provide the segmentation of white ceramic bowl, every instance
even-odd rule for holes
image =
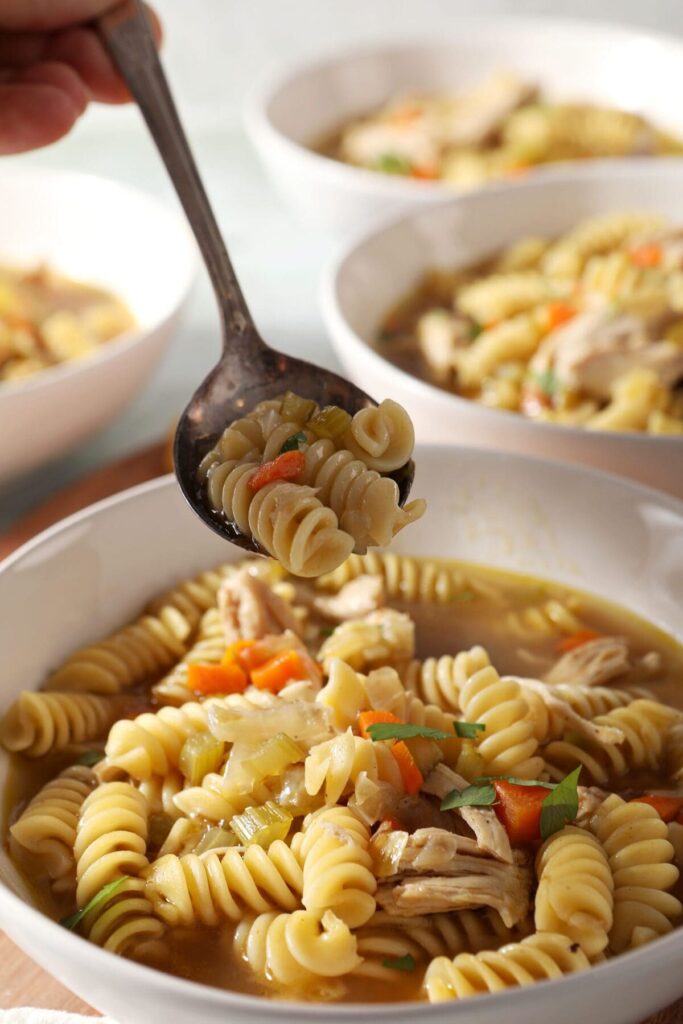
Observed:
[[[433,41],[410,42],[337,55],[292,70],[257,91],[246,106],[247,128],[275,183],[298,211],[330,230],[347,231],[365,225],[370,218],[434,203],[454,192],[445,184],[413,181],[348,166],[315,153],[308,148],[352,119],[376,108],[398,93],[453,90],[474,83],[501,68],[509,68],[540,83],[547,93],[559,99],[583,99],[640,112],[683,136],[683,40],[600,23],[538,18],[453,19],[435,26],[425,23],[425,34],[433,31]],[[558,173],[559,164],[534,172],[541,177]]]
[[[399,536],[396,551],[461,558],[547,577],[615,599],[680,637],[683,594],[683,503],[618,479],[577,468],[490,452],[425,447],[417,451],[415,490],[431,503],[426,517]],[[0,926],[32,957],[99,1010],[110,1014],[121,1024],[146,1024],[157,1019],[169,1024],[257,1024],[354,1021],[449,1022],[561,1024],[598,1020],[603,1024],[635,1024],[682,993],[683,929],[581,976],[454,1005],[306,1005],[256,999],[185,982],[105,953],[47,919],[12,893],[7,858],[0,845]],[[79,513],[33,540],[0,566],[0,650],[6,652],[2,681],[3,708],[23,688],[36,688],[49,670],[74,648],[119,627],[136,614],[148,598],[181,578],[242,554],[207,530],[187,507],[174,480],[168,478],[134,489]],[[4,790],[8,758],[0,752],[0,794]]]
[[[194,244],[181,217],[158,202],[157,198],[112,181],[75,173],[23,168],[0,172],[0,204],[3,228],[0,232],[0,263],[30,267],[42,262],[70,277],[105,287],[129,304],[138,325],[115,340],[102,345],[92,357],[56,365],[22,381],[0,384],[0,481],[28,471],[64,452],[108,423],[139,392],[164,352],[189,291],[197,262]]]
[[[336,353],[350,378],[376,398],[392,397],[406,406],[413,419],[418,440],[444,444],[458,443],[506,450],[582,463],[625,475],[683,498],[683,437],[596,431],[536,422],[515,413],[493,409],[455,395],[400,370],[370,345],[384,316],[419,280],[430,267],[452,268],[476,261],[525,235],[558,235],[583,218],[619,209],[654,209],[683,226],[682,176],[675,166],[653,163],[646,166],[597,166],[585,169],[580,176],[573,174],[503,186],[461,196],[439,206],[420,211],[373,231],[347,247],[326,271],[321,286],[321,310]]]

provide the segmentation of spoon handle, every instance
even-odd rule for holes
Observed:
[[[223,320],[224,340],[248,339],[251,344],[260,340],[244,298],[177,112],[167,80],[160,62],[147,15],[140,0],[128,0],[97,19],[97,28],[103,42],[139,107],[166,167],[196,238],[213,285]]]

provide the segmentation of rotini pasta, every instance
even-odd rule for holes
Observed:
[[[36,693],[25,690],[6,713],[0,728],[0,741],[7,750],[21,752],[30,757],[40,757],[52,752],[61,751],[72,745],[90,742],[102,736],[117,714],[117,706],[111,699],[83,693]]]
[[[77,886],[76,898],[79,907],[85,907],[104,886],[126,875],[139,875],[147,866],[146,848],[147,840],[147,804],[141,793],[128,783],[114,782],[100,785],[87,797],[82,807],[74,844]]]
[[[360,927],[369,921],[376,908],[374,894],[377,888],[377,882],[372,870],[372,860],[369,853],[370,829],[350,808],[333,806],[315,812],[304,821],[301,842],[296,850],[303,863],[303,906],[310,911],[323,912],[330,909],[351,928]]]

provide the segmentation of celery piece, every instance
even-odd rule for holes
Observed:
[[[485,763],[483,758],[478,752],[473,741],[465,740],[462,743],[462,747],[456,763],[455,770],[467,780],[471,781],[480,777],[484,774],[485,768]]]
[[[230,827],[242,845],[257,844],[267,849],[276,839],[283,839],[287,836],[293,820],[293,816],[270,800],[261,806],[249,807],[241,814],[233,816],[230,822]]]
[[[288,422],[291,421],[303,425],[317,411],[317,403],[313,400],[303,398],[289,391],[284,395],[280,412],[284,420]]]
[[[285,769],[279,780],[275,785],[269,782],[269,789],[273,791],[275,802],[296,817],[304,816],[320,807],[323,801],[320,794],[313,796],[309,795],[305,788],[304,764],[295,764]]]
[[[310,418],[307,427],[316,437],[335,440],[340,438],[348,428],[352,419],[349,413],[336,406],[327,406]]]
[[[190,735],[184,743],[179,755],[179,768],[191,786],[199,785],[206,775],[217,770],[224,759],[225,747],[223,742],[207,732]]]
[[[193,851],[197,855],[220,849],[231,847],[238,845],[238,841],[236,835],[232,832],[220,827],[212,827],[206,831]]]
[[[424,779],[427,777],[437,764],[443,760],[443,752],[437,742],[432,739],[418,736],[404,740],[411,754],[421,773]]]
[[[242,766],[245,771],[252,779],[255,785],[267,777],[280,775],[290,765],[303,761],[305,754],[303,748],[285,733],[281,732],[276,735],[264,741],[257,749],[254,754],[243,761]]]

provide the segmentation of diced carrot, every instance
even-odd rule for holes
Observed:
[[[413,795],[417,793],[423,785],[424,779],[409,749],[404,741],[397,741],[391,747],[391,752],[397,762],[400,772],[404,790],[407,795]]]
[[[537,786],[522,786],[503,780],[495,780],[493,784],[498,801],[494,806],[497,815],[504,827],[512,845],[524,845],[540,840],[540,822],[542,805],[549,792],[548,788]]]
[[[421,166],[415,166],[411,169],[410,176],[413,178],[421,180],[436,180],[438,177],[438,169],[432,166],[425,165]]]
[[[279,455],[275,459],[260,466],[249,479],[248,484],[249,489],[255,493],[272,482],[296,480],[302,474],[305,464],[305,457],[303,452],[299,450],[292,450]]]
[[[400,719],[390,712],[381,710],[370,710],[359,713],[358,718],[358,730],[361,736],[368,739],[371,738],[368,730],[369,726],[379,723],[399,723]]]
[[[215,665],[198,663],[188,665],[188,674],[187,678],[189,688],[196,693],[205,695],[218,693],[222,694],[241,693],[247,688],[248,682],[247,675],[237,663]]]
[[[251,682],[257,688],[277,693],[290,681],[295,680],[308,679],[308,674],[301,655],[296,650],[287,650],[277,654],[260,666],[251,670]]]
[[[527,176],[531,170],[531,165],[521,162],[509,166],[503,173],[505,177],[512,178],[521,178]]]
[[[556,648],[558,652],[567,653],[576,649],[594,640],[598,639],[601,635],[598,631],[588,628],[586,628],[569,635],[558,641]]]
[[[391,831],[402,831],[404,828],[402,822],[398,818],[394,816],[390,816],[382,821],[381,825],[388,825]]]
[[[655,243],[649,243],[629,249],[629,257],[632,263],[641,268],[651,268],[659,266],[662,261],[663,255],[663,251],[661,246]]]
[[[662,820],[667,823],[677,819],[683,807],[683,797],[678,797],[662,795],[647,794],[640,797],[635,798],[628,802],[638,802],[647,804],[653,807],[657,812]]]
[[[239,640],[232,643],[227,647],[222,660],[222,664],[227,665],[237,662],[242,663],[242,654],[257,642],[253,640]]]
[[[419,106],[415,104],[405,104],[393,110],[389,115],[388,120],[393,124],[399,125],[408,124],[420,116],[421,110]]]
[[[545,310],[546,322],[548,331],[552,331],[576,316],[577,310],[565,303],[558,301],[547,303]]]

